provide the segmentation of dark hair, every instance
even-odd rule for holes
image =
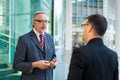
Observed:
[[[106,18],[102,15],[98,14],[94,14],[89,16],[85,19],[88,19],[88,23],[90,23],[93,27],[97,35],[102,36],[103,36],[107,29],[107,22]]]

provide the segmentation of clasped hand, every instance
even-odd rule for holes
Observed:
[[[52,68],[56,66],[57,62],[57,61],[58,60],[54,59],[50,61],[44,60],[37,61],[32,63],[33,68],[34,68],[47,69],[48,67],[52,67]]]

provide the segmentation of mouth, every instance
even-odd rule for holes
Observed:
[[[46,29],[46,27],[41,27],[41,29]]]

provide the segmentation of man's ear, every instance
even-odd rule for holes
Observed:
[[[90,24],[88,24],[89,28],[88,26],[88,31],[89,33],[92,32],[93,28],[94,27]]]

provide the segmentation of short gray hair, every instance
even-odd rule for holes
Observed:
[[[46,12],[44,11],[36,11],[33,16],[33,21],[37,15],[40,14],[44,14],[48,17]]]

